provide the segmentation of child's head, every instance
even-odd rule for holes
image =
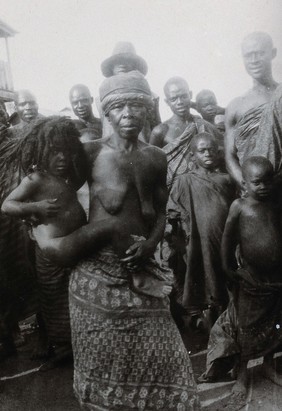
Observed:
[[[274,176],[274,172],[273,167],[271,163],[267,158],[260,156],[253,156],[244,161],[242,168],[243,184],[249,196],[255,199],[259,200],[263,200],[269,197],[271,193],[273,188]]]
[[[71,120],[61,117],[50,117],[38,120],[33,125],[28,128],[26,133],[21,142],[21,165],[25,173],[26,173],[36,166],[37,170],[48,171],[49,173],[71,179],[79,177],[83,163],[84,155],[83,147],[79,139],[79,133]]]
[[[214,119],[217,113],[217,102],[215,94],[210,90],[208,90],[204,89],[198,93],[196,97],[196,101],[197,111],[202,115],[203,119],[212,123],[214,122]]]
[[[215,138],[210,134],[206,132],[202,132],[194,136],[191,142],[191,152],[196,165],[198,168],[202,168],[212,170],[217,166],[218,160],[218,144]]]

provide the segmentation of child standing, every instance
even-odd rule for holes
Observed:
[[[281,346],[282,336],[281,332],[282,316],[282,283],[281,279],[282,267],[282,219],[281,206],[274,197],[274,172],[270,161],[262,156],[248,158],[242,165],[243,183],[246,190],[247,196],[234,201],[230,209],[222,240],[222,257],[224,270],[236,286],[233,290],[233,298],[228,307],[215,324],[211,331],[208,349],[206,379],[217,378],[219,374],[229,371],[234,364],[235,357],[239,358],[239,363],[237,381],[233,389],[233,396],[245,397],[247,390],[247,366],[248,360],[264,356],[264,372],[267,377],[277,384],[282,385],[282,378],[277,375],[272,365],[273,355]],[[238,244],[240,249],[240,258],[235,259],[235,251]],[[220,338],[221,350],[216,350]]]
[[[220,171],[218,167],[219,155],[217,142],[212,135],[205,133],[200,133],[193,138],[191,145],[192,157],[195,163],[195,170],[180,176],[173,186],[167,208],[169,221],[174,228],[178,222],[186,239],[186,248],[184,258],[186,265],[186,273],[182,276],[175,272],[176,279],[175,290],[177,301],[186,308],[194,323],[199,319],[203,310],[210,309],[207,313],[209,328],[226,306],[228,299],[224,276],[221,265],[220,250],[221,239],[230,204],[233,200],[234,188],[228,175]]]
[[[76,196],[76,190],[85,182],[84,159],[83,147],[79,140],[79,135],[71,121],[61,118],[49,118],[39,120],[18,144],[17,151],[18,160],[27,175],[15,190],[13,190],[3,203],[2,208],[3,212],[15,217],[19,217],[29,222],[32,228],[31,233],[37,244],[36,249],[36,266],[40,305],[43,321],[40,328],[39,344],[34,353],[34,358],[63,357],[71,355],[71,340],[68,301],[68,286],[70,269],[61,267],[53,263],[37,245],[47,239],[61,236],[69,233],[86,223],[86,216]],[[33,172],[29,172],[33,167]]]

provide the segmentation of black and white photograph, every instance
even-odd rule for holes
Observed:
[[[0,411],[282,411],[282,0],[0,0]]]

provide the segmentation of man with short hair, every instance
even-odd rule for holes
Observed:
[[[243,95],[236,98],[228,105],[226,112],[226,164],[231,175],[238,185],[241,186],[242,180],[241,166],[245,159],[254,155],[261,155],[267,157],[273,164],[275,171],[279,171],[282,153],[281,144],[281,129],[275,131],[275,116],[281,126],[281,119],[278,118],[281,112],[281,101],[282,89],[273,78],[272,71],[272,60],[275,58],[277,50],[273,46],[272,38],[267,33],[261,32],[253,32],[244,38],[242,45],[242,54],[245,67],[253,82],[253,87]]]
[[[219,143],[220,148],[223,148],[223,137],[213,125],[197,116],[190,114],[191,102],[191,93],[186,80],[180,77],[172,77],[166,83],[164,87],[165,101],[173,112],[173,116],[168,120],[156,126],[151,133],[150,144],[163,148],[167,155],[168,165],[168,169],[167,184],[170,189],[177,175],[186,173],[191,168],[190,143],[194,135],[206,131],[213,135]]]
[[[13,127],[14,129],[19,130],[26,125],[34,120],[39,116],[38,109],[38,104],[36,99],[34,95],[30,91],[26,89],[22,89],[15,93],[15,102],[16,110],[20,120],[18,124]]]
[[[195,116],[190,113],[191,101],[191,93],[186,80],[180,77],[173,77],[168,80],[164,87],[164,91],[166,98],[166,102],[174,114],[170,119],[160,124],[153,129],[150,139],[150,144],[155,145],[163,149],[166,154],[168,163],[167,178],[167,187],[171,191],[178,176],[182,175],[193,169],[194,165],[191,152],[191,141],[194,136],[202,132],[207,132],[213,136],[218,143],[222,153],[223,151],[223,137],[213,125],[198,116]],[[164,264],[169,265],[173,270],[177,281],[185,277],[186,268],[183,256],[185,255],[185,241],[177,226],[167,222],[166,233],[166,237],[162,242],[160,248],[160,258]],[[177,290],[175,289],[171,297],[171,308],[172,314],[178,326],[180,327],[184,324],[180,316],[185,313],[182,307],[180,307],[177,301]]]
[[[71,89],[69,93],[69,97],[71,105],[74,113],[79,119],[74,121],[77,128],[81,135],[81,141],[83,142],[97,139],[102,137],[102,127],[101,120],[95,117],[92,108],[93,98],[88,87],[82,84],[75,84]]]

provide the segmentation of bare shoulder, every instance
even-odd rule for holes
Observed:
[[[88,159],[88,160],[92,160],[96,158],[99,153],[102,149],[107,143],[108,139],[106,138],[101,138],[101,139],[84,142],[83,145],[84,150]]]
[[[146,144],[141,149],[144,154],[148,156],[148,158],[152,161],[152,165],[159,166],[166,166],[167,162],[166,154],[164,152],[161,148],[152,145]]]
[[[245,200],[240,198],[237,199],[232,202],[229,212],[229,217],[231,217],[235,218],[239,216],[244,208],[245,202]]]
[[[164,139],[169,128],[168,124],[164,123],[161,123],[156,126],[153,129],[151,133],[150,140],[150,144],[155,145],[162,148]]]
[[[225,116],[227,119],[232,117],[236,116],[236,115],[245,99],[245,96],[240,96],[235,98],[234,98],[228,105],[226,109]]]
[[[36,171],[27,175],[22,181],[23,184],[29,185],[33,185],[33,186],[37,185],[41,185],[46,179],[46,173],[40,171]]]

